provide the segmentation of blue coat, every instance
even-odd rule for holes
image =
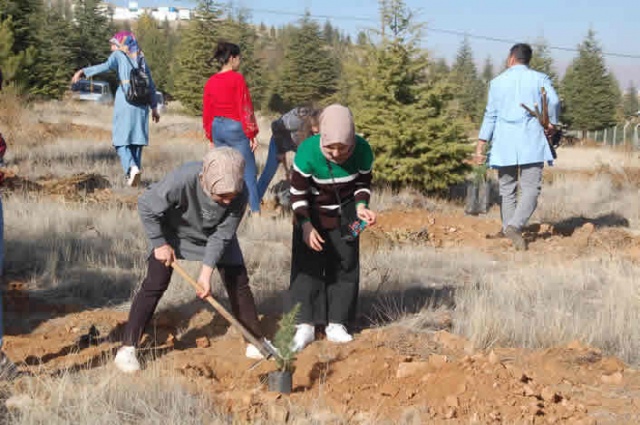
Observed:
[[[89,67],[83,69],[84,75],[89,78],[89,77],[112,70],[117,72],[120,83],[115,96],[113,121],[112,136],[112,142],[114,146],[137,145],[148,145],[149,139],[149,106],[140,107],[129,104],[126,100],[123,89],[128,89],[129,83],[128,84],[129,76],[132,66],[124,52],[114,50],[105,63]],[[152,93],[155,93],[155,85],[145,61],[142,59],[141,63],[145,66],[150,79]],[[155,96],[153,96],[151,108],[157,107]],[[132,60],[133,66],[137,66],[136,60]]]
[[[492,80],[490,84],[487,106],[478,139],[492,142],[489,158],[489,166],[496,167],[551,162],[553,157],[542,127],[536,118],[530,115],[520,104],[524,104],[533,110],[535,104],[541,105],[541,87],[545,88],[547,95],[549,119],[551,124],[557,124],[560,111],[558,97],[548,76],[542,73],[530,69],[524,65],[516,65],[511,67]]]

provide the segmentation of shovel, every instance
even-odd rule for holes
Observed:
[[[210,295],[205,298],[205,299],[211,306],[233,326],[252,344],[258,349],[265,359],[268,359],[272,357],[279,358],[279,353],[275,351],[261,340],[258,339],[215,299]],[[196,291],[200,291],[202,289],[198,283],[176,262],[172,262],[172,268],[185,279]]]

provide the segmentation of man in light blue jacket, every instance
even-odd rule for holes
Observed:
[[[476,149],[476,163],[484,163],[486,159],[484,153],[486,142],[491,142],[489,165],[498,170],[501,201],[502,233],[510,239],[517,250],[526,250],[526,243],[522,236],[522,230],[535,210],[541,187],[544,162],[552,163],[553,155],[547,139],[552,135],[558,122],[559,112],[559,99],[552,85],[551,79],[545,74],[532,70],[528,66],[532,56],[532,48],[526,44],[516,44],[510,50],[508,61],[508,69],[492,80],[490,84],[487,105]],[[541,88],[546,89],[549,120],[549,127],[544,129],[537,118],[529,113],[522,105],[532,108],[542,103]],[[518,182],[520,187],[520,199],[517,198]]]

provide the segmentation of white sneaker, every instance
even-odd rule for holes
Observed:
[[[251,344],[247,344],[245,355],[247,358],[259,360],[265,358],[260,351],[255,345]],[[272,351],[277,353],[278,351],[268,339],[264,338],[263,341]]]
[[[341,343],[345,343],[353,341],[353,335],[349,334],[345,326],[341,324],[333,323],[329,323],[325,330],[327,340],[332,342]]]
[[[141,176],[141,172],[139,168],[134,165],[130,167],[129,173],[129,177],[127,183],[130,187],[135,187],[139,184]]]
[[[294,337],[292,351],[296,352],[300,351],[308,345],[315,340],[315,326],[308,324],[301,324],[296,326],[297,329]]]
[[[114,362],[117,368],[121,371],[127,373],[132,373],[140,370],[140,365],[136,357],[135,351],[135,347],[131,346],[122,346],[118,351],[115,358]]]

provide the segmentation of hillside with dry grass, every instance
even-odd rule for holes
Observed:
[[[485,217],[464,216],[461,200],[427,198],[408,190],[395,194],[378,187],[372,205],[381,211],[380,224],[363,233],[360,311],[355,342],[340,347],[319,339],[300,355],[294,377],[294,391],[289,397],[267,392],[264,377],[276,366],[266,361],[256,366],[242,355],[242,338],[195,296],[186,283],[175,277],[143,341],[144,370],[134,377],[120,375],[111,365],[132,296],[145,272],[145,239],[134,204],[142,189],[127,188],[110,141],[111,109],[79,103],[24,104],[6,92],[0,100],[0,129],[9,142],[3,197],[6,241],[5,350],[28,376],[0,387],[2,422],[20,424],[292,423],[296,424],[381,423],[510,423],[634,424],[640,422],[640,331],[637,326],[640,313],[640,219],[638,195],[640,160],[637,152],[589,147],[560,148],[558,166],[546,169],[540,205],[525,235],[531,244],[528,252],[515,252],[505,240],[486,238],[501,228],[496,204]],[[289,282],[291,217],[274,211],[243,221],[239,233],[265,333],[272,336],[283,307]],[[169,113],[151,128],[151,143],[144,155],[143,187],[185,161],[199,160],[207,147],[200,132],[200,120]],[[268,120],[262,119],[258,161],[261,167],[266,157]],[[215,283],[216,296],[226,303],[220,284]],[[193,275],[199,264],[184,263]]]

